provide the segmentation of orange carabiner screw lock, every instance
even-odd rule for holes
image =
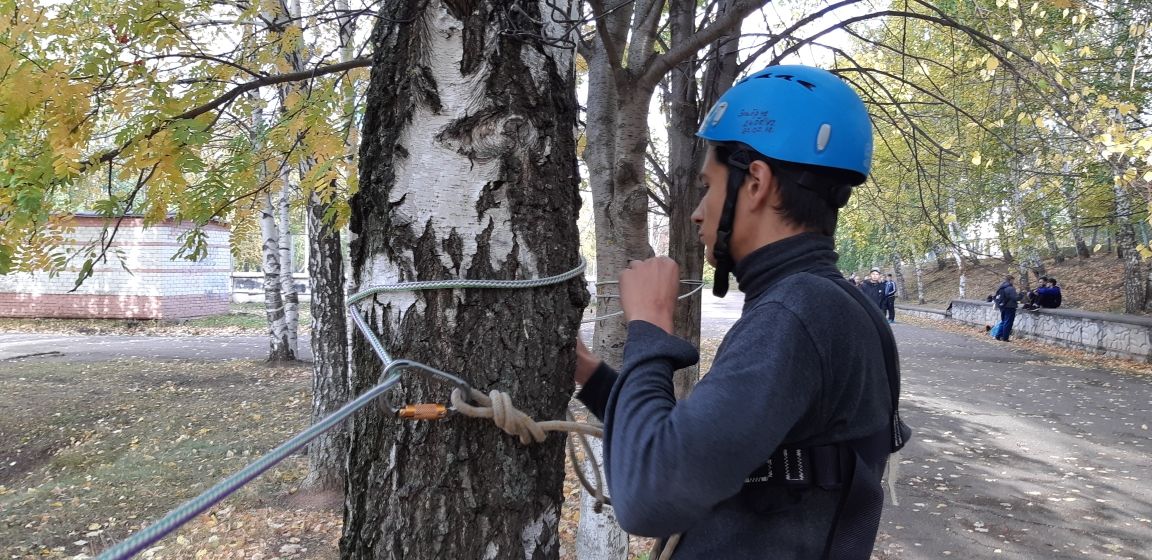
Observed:
[[[435,420],[447,417],[448,409],[444,404],[432,404],[411,404],[404,407],[397,413],[400,418],[414,420]]]

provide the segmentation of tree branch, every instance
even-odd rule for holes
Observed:
[[[737,0],[732,4],[730,12],[720,16],[717,20],[672,49],[664,54],[651,59],[646,69],[637,81],[638,87],[650,89],[654,88],[661,78],[679,64],[690,57],[705,46],[740,24],[745,17],[763,4],[749,0]]]
[[[180,120],[191,119],[228,104],[245,93],[268,86],[311,79],[325,75],[345,71],[356,68],[372,66],[372,57],[362,57],[348,61],[291,73],[269,76],[247,82],[235,87],[213,100],[175,116],[165,119],[144,135],[143,139],[151,138],[173,123]],[[112,161],[137,140],[129,140],[124,145],[102,154],[94,159],[89,159],[82,162],[80,172],[84,172],[91,166]]]

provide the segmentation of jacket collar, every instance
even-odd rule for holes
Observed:
[[[838,255],[834,249],[834,238],[815,233],[802,233],[764,246],[752,252],[736,263],[733,272],[741,290],[745,295],[747,301],[753,300],[783,278],[801,272],[807,272],[823,276],[840,277],[840,272],[836,266]]]

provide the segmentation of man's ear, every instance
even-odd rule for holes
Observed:
[[[767,163],[761,160],[756,160],[751,163],[748,170],[745,186],[745,192],[740,194],[741,198],[747,197],[751,209],[759,209],[763,207],[773,207],[773,199],[778,196],[778,186],[771,168]]]

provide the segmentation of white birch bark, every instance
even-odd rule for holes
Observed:
[[[298,327],[299,323],[298,302],[298,296],[293,275],[294,269],[294,258],[293,237],[291,231],[290,198],[292,187],[290,174],[286,165],[283,174],[283,187],[280,193],[277,210],[279,215],[278,234],[279,232],[278,246],[280,270],[281,295],[283,302],[285,330],[287,337],[287,344],[293,356],[298,356]]]

